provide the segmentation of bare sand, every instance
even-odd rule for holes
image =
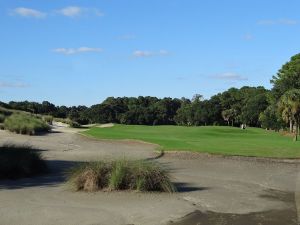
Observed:
[[[51,170],[50,174],[38,177],[13,181],[5,180],[0,181],[0,224],[7,225],[27,225],[37,224],[48,225],[52,224],[63,225],[67,224],[82,225],[96,224],[103,225],[158,225],[175,224],[179,225],[214,224],[260,224],[266,225],[283,224],[297,224],[297,202],[299,191],[297,181],[299,168],[297,162],[282,163],[265,160],[246,160],[242,158],[214,157],[207,155],[199,155],[199,157],[183,157],[179,154],[167,154],[162,157],[155,159],[170,169],[174,181],[180,191],[174,194],[154,193],[119,192],[102,192],[92,193],[72,192],[65,184],[65,169],[82,161],[121,157],[143,159],[156,157],[155,145],[128,141],[101,141],[87,138],[77,134],[77,130],[64,127],[56,127],[52,133],[42,136],[25,136],[13,134],[5,131],[0,131],[0,145],[7,142],[12,143],[27,144],[45,150],[41,153],[47,161]]]

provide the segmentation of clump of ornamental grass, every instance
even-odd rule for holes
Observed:
[[[54,116],[53,121],[63,123],[65,123],[65,120],[67,119],[55,117]]]
[[[153,191],[166,192],[170,193],[176,191],[176,189],[171,180],[168,172],[157,163],[143,160],[129,160],[121,159],[123,160],[90,162],[79,164],[81,165],[75,167],[68,171],[68,183],[71,184],[76,191],[83,191],[92,192],[102,190],[108,191],[131,190],[145,192]]]
[[[29,146],[18,146],[10,144],[5,144],[7,145],[0,146],[0,179],[15,179],[34,176],[47,172],[47,167],[45,162],[42,158],[39,150],[33,148]]]
[[[110,166],[112,166],[110,164],[103,161],[100,161],[96,162],[90,162],[82,163],[79,165],[72,168],[68,171],[67,172],[68,179],[68,183],[71,184],[76,191],[82,191],[80,190],[89,191],[95,191],[99,190],[108,186],[109,178],[109,174],[111,170]]]
[[[36,117],[29,114],[21,113],[15,113],[5,119],[4,124],[4,128],[7,130],[20,134],[34,135],[38,133],[44,132],[48,132],[50,130],[50,126],[44,121],[41,119]]]
[[[69,125],[69,127],[74,128],[81,128],[81,125],[79,123],[68,118],[54,118],[54,119],[55,122],[59,122],[64,123]]]
[[[52,125],[53,123],[53,116],[47,115],[45,116],[42,117],[42,118],[47,124]]]
[[[68,123],[71,128],[81,128],[81,126],[78,122],[70,120],[69,119]]]

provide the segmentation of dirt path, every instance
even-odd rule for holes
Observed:
[[[213,224],[253,224],[274,225],[274,218],[281,224],[296,224],[297,216],[294,195],[296,188],[296,179],[298,172],[297,164],[289,163],[282,163],[203,156],[193,159],[188,159],[167,155],[157,160],[170,169],[179,190],[177,194],[148,194],[124,192],[102,193],[72,193],[64,183],[63,170],[81,161],[120,157],[135,158],[154,158],[155,145],[117,141],[99,141],[87,138],[76,134],[76,130],[60,127],[55,132],[45,136],[22,136],[0,131],[0,143],[10,142],[23,144],[25,143],[45,150],[43,154],[53,172],[45,176],[15,181],[0,181],[0,224],[43,224],[79,224],[124,225],[128,224],[141,225],[155,225],[176,224],[180,225]],[[219,219],[213,222],[212,218]]]

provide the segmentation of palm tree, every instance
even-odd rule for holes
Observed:
[[[222,116],[223,118],[227,123],[229,127],[229,124],[231,116],[230,110],[225,110],[223,111],[222,112]]]
[[[280,99],[278,104],[278,108],[280,113],[282,117],[285,121],[290,123],[290,128],[293,132],[293,124],[296,127],[294,132],[295,136],[294,140],[297,141],[298,134],[299,132],[300,112],[300,89],[293,89],[291,90],[286,92]]]
[[[236,114],[237,114],[235,109],[227,109],[223,111],[222,110],[222,115],[223,119],[227,122],[228,126],[230,125],[230,121],[231,121],[231,125],[234,126],[234,120],[236,116]]]

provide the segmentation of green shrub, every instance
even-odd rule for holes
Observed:
[[[12,115],[5,119],[4,124],[4,128],[7,130],[21,134],[24,134],[33,135],[40,132],[46,132],[50,130],[50,128],[48,124],[47,124],[42,120],[29,114],[17,113],[12,114]]]
[[[138,161],[122,160],[117,160],[115,161],[101,161],[84,163],[71,169],[68,173],[68,182],[73,186],[76,191],[96,191],[104,189],[107,190],[125,190],[148,191],[172,192],[177,191],[171,181],[167,171],[162,168],[159,164],[152,162],[142,160]]]
[[[47,123],[50,125],[52,125],[53,121],[53,116],[47,115],[45,116],[43,116],[42,119]]]
[[[12,114],[12,111],[7,109],[0,106],[0,114],[3,114],[4,116],[8,116]]]
[[[70,120],[68,123],[71,128],[80,128],[81,126],[78,122]]]
[[[6,117],[4,114],[0,113],[0,123],[3,123]]]
[[[0,147],[0,179],[14,179],[32,176],[47,172],[47,167],[45,162],[40,155],[40,151],[27,146],[4,145]]]
[[[65,123],[65,120],[67,119],[54,117],[53,120],[53,121],[58,122]]]
[[[70,120],[72,119],[66,118],[56,118],[52,119],[56,122],[59,122],[67,124],[72,128],[80,128],[81,126],[78,122],[74,121]]]

